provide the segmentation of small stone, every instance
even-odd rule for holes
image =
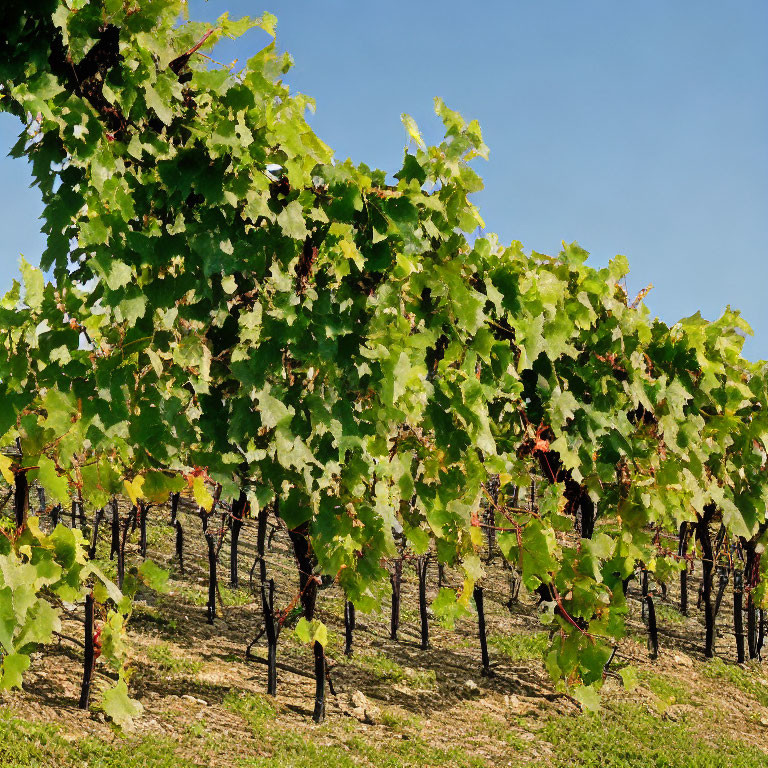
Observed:
[[[204,700],[200,699],[189,694],[182,694],[181,698],[188,701],[192,703],[198,704],[202,706],[208,706],[208,702]]]
[[[471,692],[473,692],[477,691],[479,687],[478,686],[473,680],[469,679],[464,683],[464,687]]]
[[[356,707],[360,707],[364,709],[367,704],[367,699],[361,691],[357,690],[352,693],[351,698],[352,704]]]
[[[361,691],[357,690],[350,695],[349,699],[338,697],[340,709],[346,714],[356,719],[362,723],[374,725],[380,721],[381,711],[379,707],[370,703]]]
[[[673,661],[677,664],[688,667],[693,667],[693,662],[691,658],[685,655],[679,654],[674,654]]]
[[[536,712],[536,708],[529,702],[523,701],[520,697],[515,694],[504,695],[504,703],[515,715],[522,716],[527,716]]]

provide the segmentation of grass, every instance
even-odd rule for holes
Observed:
[[[163,545],[167,537],[166,531],[164,530],[164,526],[156,525],[147,525],[147,544],[149,549],[158,549]]]
[[[165,672],[170,674],[191,675],[197,674],[202,667],[202,662],[189,660],[178,656],[182,653],[179,649],[174,649],[166,643],[160,643],[151,647],[147,651],[147,655],[150,660]]]
[[[207,724],[204,718],[187,724],[185,728],[186,733],[196,738],[204,738],[207,733]]]
[[[101,571],[111,580],[116,583],[117,579],[117,561],[97,556],[97,560],[96,562]]]
[[[339,633],[327,628],[326,654],[333,658],[337,658],[342,654],[345,643],[342,637]]]
[[[197,607],[202,607],[207,605],[208,597],[207,587],[200,586],[200,588],[191,585],[180,587],[175,593],[181,600]]]
[[[510,723],[505,719],[484,713],[479,717],[479,733],[486,737],[489,737],[499,743],[503,743],[509,746],[516,752],[524,753],[530,746],[530,742],[523,739],[510,729]]]
[[[246,768],[352,768],[363,764],[372,768],[435,768],[449,765],[456,768],[489,768],[489,763],[463,749],[431,745],[419,736],[409,737],[405,729],[420,729],[422,722],[393,710],[383,713],[383,723],[396,734],[372,741],[357,729],[327,725],[298,730],[280,722],[281,713],[273,701],[266,696],[232,692],[225,697],[224,707],[243,719],[253,733],[255,755],[244,756],[241,750],[225,739],[220,744],[211,738],[204,720],[190,725],[181,744],[150,734],[101,741],[88,737],[72,743],[61,726],[34,724],[0,711],[0,764],[5,768],[63,768],[75,765],[106,768],[196,768],[203,765],[216,764]],[[550,747],[551,753],[531,768],[761,768],[768,763],[766,755],[757,748],[730,738],[707,739],[698,734],[687,720],[670,721],[634,703],[606,707],[598,714],[552,717],[537,731],[538,741]],[[530,750],[531,743],[512,734],[505,719],[483,713],[477,722],[483,732],[508,745],[503,765],[520,765],[510,760]],[[200,753],[199,763],[182,756],[190,747],[188,741],[205,741],[205,754]]]
[[[411,730],[419,729],[421,726],[421,720],[417,716],[405,714],[404,712],[390,708],[382,709],[381,716],[381,722],[388,728],[399,733]]]
[[[416,768],[420,766],[436,768],[448,765],[458,768],[488,768],[485,762],[473,757],[461,749],[443,749],[430,746],[420,738],[392,737],[385,746],[369,743],[353,729],[341,732],[328,725],[318,727],[309,732],[298,732],[274,722],[279,715],[276,705],[266,696],[232,693],[223,701],[226,708],[242,717],[251,729],[262,754],[257,757],[243,759],[237,764],[243,768],[316,768],[321,765],[336,768],[351,768],[362,764],[377,768]],[[384,724],[402,733],[406,727],[418,727],[418,720],[390,712],[383,716]]]
[[[685,623],[686,619],[678,610],[671,606],[663,603],[659,603],[654,606],[658,625],[665,624],[675,624],[679,625]]]
[[[75,765],[102,768],[195,768],[200,764],[185,759],[176,754],[174,741],[157,736],[144,734],[140,739],[105,741],[87,737],[77,742],[72,742],[65,738],[65,731],[60,726],[32,723],[13,716],[0,710],[0,764],[5,768],[68,768]]]
[[[247,693],[230,692],[224,699],[224,706],[229,710],[240,715],[253,729],[259,730],[268,720],[274,720],[277,715],[277,711],[273,701],[266,696]]]
[[[374,746],[357,734],[347,744],[354,758],[337,765],[345,767],[365,765],[367,761],[376,768],[443,768],[447,766],[454,768],[489,768],[489,763],[459,748],[435,748],[419,737],[407,740],[393,740],[383,747]],[[337,766],[336,762],[328,765]]]
[[[675,722],[658,716],[639,705],[626,704],[604,709],[601,713],[569,717],[552,718],[538,734],[552,745],[553,757],[535,764],[540,768],[762,768],[768,763],[768,755],[756,748],[739,741],[727,738],[708,741],[697,735],[684,720]]]
[[[219,588],[221,598],[225,606],[233,606],[240,607],[254,603],[254,597],[248,590],[240,588],[233,589],[220,583]]]
[[[726,663],[721,658],[716,658],[707,662],[701,669],[702,674],[711,679],[727,681],[743,692],[749,695],[764,707],[768,707],[768,686],[758,677],[756,668],[748,668]]]
[[[528,634],[504,635],[489,635],[488,640],[489,645],[515,662],[523,662],[542,658],[544,652],[549,645],[549,639],[546,631]]]
[[[677,703],[689,702],[690,698],[690,694],[689,689],[672,683],[668,679],[650,671],[641,670],[638,674],[638,682],[649,690],[666,705]]]
[[[276,731],[260,734],[261,748],[268,754],[240,761],[241,768],[317,768],[322,765],[331,768],[356,768],[362,764],[371,768],[442,768],[447,765],[453,768],[489,768],[487,763],[459,749],[435,749],[419,738],[409,739],[393,739],[385,747],[374,745],[355,735],[345,741],[336,740],[333,744],[322,743],[319,739],[291,731]]]
[[[178,631],[178,625],[176,620],[165,617],[158,608],[136,602],[133,607],[133,610],[130,621],[133,628],[138,624],[142,625],[149,626],[161,633],[167,635],[175,635]]]
[[[415,669],[404,667],[383,654],[367,654],[352,657],[350,663],[362,669],[371,673],[380,680],[385,681],[404,684],[416,689],[433,689],[436,685],[436,678],[434,670],[428,669]]]

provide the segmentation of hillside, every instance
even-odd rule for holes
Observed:
[[[471,617],[459,620],[452,631],[431,622],[431,650],[420,650],[415,569],[404,563],[400,640],[389,641],[389,615],[358,616],[352,657],[344,657],[343,597],[335,585],[319,592],[318,615],[329,627],[328,652],[335,695],[328,695],[326,723],[317,727],[311,720],[313,689],[311,649],[285,628],[278,643],[278,697],[266,697],[266,666],[245,659],[245,649],[260,627],[260,607],[248,588],[248,573],[253,562],[255,526],[246,524],[241,539],[241,589],[231,590],[220,580],[221,605],[214,627],[206,624],[207,568],[199,520],[190,507],[178,513],[185,531],[185,573],[172,556],[174,540],[167,509],[153,509],[149,529],[149,557],[172,571],[167,594],[142,593],[129,626],[132,645],[131,688],[146,710],[130,733],[117,734],[99,711],[83,712],[76,708],[82,669],[81,622],[67,621],[60,644],[35,656],[22,693],[4,694],[0,725],[0,763],[4,766],[242,766],[460,766],[607,766],[614,768],[717,766],[749,768],[768,764],[764,750],[768,721],[768,679],[759,665],[735,666],[729,593],[718,615],[718,659],[706,663],[701,654],[703,630],[695,598],[700,570],[691,581],[691,617],[680,616],[673,584],[665,601],[658,600],[660,656],[649,660],[636,583],[630,587],[630,634],[620,645],[603,689],[603,707],[597,714],[583,713],[574,699],[554,691],[540,657],[546,638],[537,619],[535,601],[523,591],[510,608],[508,574],[498,558],[489,565],[485,586],[486,616],[494,677],[482,677],[476,623]],[[270,576],[276,580],[276,606],[285,607],[295,595],[297,579],[285,531],[276,531],[268,555]],[[625,690],[617,673],[629,665],[637,670],[637,686]],[[135,532],[127,547],[129,565],[139,562]],[[228,573],[228,541],[226,537],[220,552],[221,572]],[[101,528],[98,556],[109,552],[108,530]],[[429,599],[436,595],[437,570],[431,565]],[[101,665],[97,665],[96,687],[106,682]],[[459,581],[449,570],[446,582]]]

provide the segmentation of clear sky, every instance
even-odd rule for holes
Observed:
[[[481,124],[492,157],[476,165],[487,187],[475,197],[488,227],[506,241],[519,238],[526,247],[551,254],[564,241],[578,240],[598,267],[617,252],[628,256],[632,270],[628,285],[633,293],[653,282],[646,304],[667,323],[701,310],[711,320],[728,304],[741,310],[756,332],[744,347],[748,358],[768,358],[768,265],[765,252],[768,241],[768,3],[764,0],[647,0],[633,3],[602,0],[477,0],[471,3],[452,0],[293,0],[263,5],[247,0],[190,0],[192,17],[211,19],[228,10],[234,16],[272,11],[278,16],[278,46],[294,55],[296,65],[286,79],[293,88],[316,97],[315,129],[341,159],[348,157],[392,172],[400,166],[405,139],[400,112],[414,115],[427,139],[438,140],[440,126],[431,109],[434,95]],[[39,200],[23,161],[0,159],[0,288],[8,286],[20,251],[34,262],[40,253]],[[257,29],[234,44],[222,44],[215,54],[223,61],[244,60],[269,40]],[[0,117],[0,145],[10,147],[17,128],[9,116]]]

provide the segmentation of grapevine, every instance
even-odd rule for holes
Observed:
[[[479,126],[435,99],[445,139],[427,147],[413,118],[403,116],[409,144],[392,186],[383,171],[339,161],[305,121],[313,101],[282,82],[291,60],[271,42],[238,70],[213,65],[199,54],[254,27],[275,36],[275,17],[177,23],[184,3],[49,0],[31,5],[11,0],[0,36],[0,108],[19,117],[23,130],[12,154],[28,159],[42,196],[47,244],[37,269],[23,261],[20,281],[2,298],[0,358],[0,471],[15,495],[15,527],[0,543],[9,567],[30,570],[36,601],[2,640],[4,686],[20,685],[25,663],[19,636],[45,644],[57,626],[51,595],[80,601],[100,589],[117,612],[101,624],[101,656],[129,610],[121,593],[86,559],[84,540],[61,543],[63,525],[44,535],[28,509],[28,488],[40,486],[56,505],[76,504],[90,516],[126,495],[142,530],[155,506],[184,491],[200,508],[210,559],[209,622],[216,618],[216,531],[207,527],[216,507],[236,534],[248,514],[258,520],[262,562],[259,570],[274,693],[274,649],[282,619],[267,592],[262,546],[269,516],[290,531],[300,575],[301,631],[313,645],[317,683],[315,717],[321,720],[324,673],[323,631],[313,617],[319,578],[335,579],[346,595],[350,628],[356,610],[379,610],[393,594],[391,634],[397,636],[402,545],[415,556],[422,582],[429,556],[463,571],[461,589],[442,588],[432,610],[447,621],[482,603],[483,530],[494,531],[496,545],[528,590],[539,593],[552,633],[545,664],[555,681],[592,703],[624,627],[626,586],[638,567],[661,583],[686,569],[688,547],[698,546],[705,570],[706,656],[714,654],[710,524],[717,520],[746,550],[750,656],[756,653],[754,611],[766,603],[760,551],[766,528],[768,433],[766,367],[740,356],[747,324],[730,308],[714,323],[695,315],[671,326],[652,318],[640,295],[631,302],[623,283],[629,266],[621,255],[597,270],[575,243],[552,257],[477,231],[485,225],[469,196],[483,187],[473,162],[489,155]],[[131,712],[123,676],[111,695],[112,711]],[[121,559],[129,520],[121,531],[114,511],[113,551]],[[27,546],[44,553],[57,578],[42,575]],[[662,550],[654,531],[680,537],[680,551]],[[183,558],[183,532],[174,514],[179,560]],[[11,601],[13,588],[5,578],[0,599]],[[430,644],[423,603],[422,646]],[[655,616],[652,595],[644,590],[649,615]],[[574,542],[560,536],[577,523]],[[483,669],[491,672],[483,636]]]

